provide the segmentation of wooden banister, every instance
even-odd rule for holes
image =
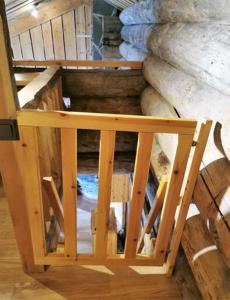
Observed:
[[[142,250],[144,244],[144,240],[145,234],[151,233],[150,232],[154,225],[154,223],[163,205],[164,198],[165,196],[168,179],[168,177],[164,175],[159,185],[154,201],[145,224],[138,242],[137,251],[137,253],[140,253]]]
[[[95,67],[99,68],[110,67],[116,68],[123,67],[127,67],[133,69],[142,69],[143,67],[143,62],[139,61],[105,61],[85,60],[34,60],[14,60],[13,63],[14,66],[43,66],[41,67],[48,66],[62,66],[67,67],[65,66],[72,67]]]
[[[200,163],[210,126],[209,122],[201,127],[206,133],[199,136],[200,141],[194,157],[192,165],[188,164],[188,160],[192,145],[197,123],[195,120],[174,119],[104,114],[73,113],[58,111],[59,112],[18,111],[18,123],[23,133],[23,127],[32,130],[42,127],[61,128],[62,167],[63,183],[64,226],[65,242],[65,250],[63,254],[57,253],[45,253],[44,248],[44,241],[42,237],[42,225],[44,229],[42,212],[37,209],[38,215],[34,216],[35,205],[42,204],[39,194],[39,180],[32,182],[38,194],[35,194],[35,204],[28,203],[28,208],[30,212],[30,224],[34,235],[38,230],[35,223],[39,223],[40,237],[39,242],[33,239],[36,262],[42,264],[91,264],[118,263],[134,265],[145,265],[164,266],[164,273],[168,272],[175,259],[182,227],[185,221],[185,216],[188,209],[188,204],[191,199],[191,193],[198,170],[198,164]],[[94,253],[89,255],[77,253],[77,202],[76,195],[77,157],[77,129],[85,129],[100,130],[99,183],[98,199],[95,230],[95,244]],[[116,131],[129,131],[138,132],[138,140],[134,174],[134,180],[132,189],[125,248],[125,252],[121,255],[117,254],[109,255],[108,250],[108,230],[111,193]],[[139,239],[141,223],[141,214],[144,206],[145,192],[149,171],[154,132],[171,133],[178,133],[178,144],[173,165],[168,180],[162,182],[156,196],[156,202],[152,209]],[[149,231],[162,206],[161,220],[154,250],[151,256],[137,253],[141,250],[144,233]],[[181,188],[184,182],[187,165],[191,168],[185,191]],[[30,158],[30,173],[37,168],[37,163]],[[176,247],[169,256],[170,261],[166,260],[170,243]],[[179,216],[175,217],[177,206],[179,210]],[[33,187],[27,186],[29,193]],[[181,205],[178,201],[182,195]],[[176,227],[173,226],[176,217]],[[191,174],[191,169],[196,175]],[[24,144],[28,143],[25,139]]]
[[[100,147],[99,170],[99,182],[98,201],[96,219],[96,235],[95,256],[100,259],[105,257],[107,253],[108,227],[109,223],[110,204],[111,194],[112,181],[113,165],[114,158],[115,138],[116,133],[113,131],[101,131],[100,142]]]
[[[63,128],[65,129],[61,129],[61,139],[62,161],[63,190],[64,221],[65,247],[65,257],[76,257],[77,247],[77,237],[76,233],[77,223],[76,217],[77,211],[76,212],[77,204],[77,185],[76,181],[77,171],[77,133],[76,129],[67,129]]]
[[[125,248],[125,258],[133,258],[136,256],[137,244],[140,230],[141,222],[141,214],[144,204],[145,197],[145,193],[148,177],[150,164],[150,160],[153,140],[153,133],[139,133],[135,165],[133,185],[131,195],[130,212],[128,222],[127,234]]]
[[[163,263],[166,255],[169,243],[170,236],[172,229],[174,221],[174,217],[179,198],[186,168],[193,140],[193,135],[179,135],[177,148],[175,156],[174,161],[170,174],[163,206],[158,234],[154,251],[154,255]]]

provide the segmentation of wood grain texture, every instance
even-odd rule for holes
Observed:
[[[31,32],[27,31],[21,34],[20,35],[20,40],[21,44],[22,54],[23,59],[34,59],[33,51],[32,46],[31,40],[30,33]]]
[[[75,97],[89,96],[108,97],[114,97],[121,96],[119,97],[130,96],[139,96],[146,86],[147,85],[143,77],[142,71],[135,70],[117,71],[101,71],[99,70],[95,71],[89,70],[91,71],[78,70],[80,71],[71,71],[67,70],[69,71],[63,73],[63,92],[64,96]]]
[[[11,228],[11,237],[12,237],[17,239],[17,246],[19,250],[23,269],[25,272],[42,271],[43,267],[35,266],[32,246],[31,233],[29,226],[29,221],[26,206],[26,196],[24,184],[22,177],[24,171],[19,154],[20,148],[20,144],[17,142],[2,142],[0,149],[0,170],[4,185],[5,194],[8,198],[7,203],[5,201],[5,209],[8,204],[14,227],[14,234]],[[8,52],[10,48],[9,36],[7,29],[7,22],[5,12],[4,1],[0,2],[0,51],[1,55],[0,74],[0,82],[1,86],[0,93],[1,104],[0,109],[0,117],[4,119],[12,118],[16,117],[16,111],[19,107],[19,103],[17,97],[16,87],[13,76],[13,72],[11,58],[11,54]],[[6,247],[2,254],[8,256],[10,252]],[[10,224],[9,216],[7,216],[6,224]],[[5,231],[2,232],[0,240],[4,237]],[[4,212],[0,219],[3,220]],[[14,248],[16,247],[14,239]]]
[[[179,135],[177,149],[174,162],[170,172],[166,193],[163,206],[162,211],[156,244],[154,251],[154,255],[156,256],[163,262],[168,248],[170,236],[174,221],[174,217],[176,209],[178,203],[183,181],[186,168],[193,139],[193,136]]]
[[[68,60],[72,60],[77,59],[77,55],[76,38],[75,23],[75,19],[74,10],[71,11],[63,15],[63,31],[64,37],[65,49],[66,59]]]
[[[157,300],[170,298],[180,300],[188,300],[188,298],[183,298],[181,294],[181,288],[185,283],[175,283],[173,279],[160,275],[151,275],[153,274],[143,275],[139,274],[134,270],[126,266],[101,267],[95,266],[88,268],[80,266],[56,267],[51,267],[44,273],[40,274],[36,273],[29,276],[23,272],[21,265],[13,228],[9,213],[6,199],[2,198],[2,193],[0,199],[0,266],[1,270],[0,275],[0,299],[7,299],[9,298],[38,299],[44,300],[49,299],[53,300],[74,299],[103,299],[155,299]],[[146,271],[143,267],[139,271]],[[184,268],[183,264],[178,271]]]
[[[42,200],[41,180],[40,175],[39,159],[38,138],[37,128],[27,127],[21,126],[20,131],[21,159],[24,167],[27,171],[23,176],[25,187],[27,203],[27,209],[30,223],[30,227],[32,239],[33,250],[35,258],[35,263],[37,258],[46,255],[45,235],[44,220]],[[33,201],[30,200],[33,199]]]
[[[167,133],[176,133],[190,136],[194,134],[197,122],[195,120],[183,119],[173,119],[153,117],[141,116],[120,115],[108,114],[84,113],[57,111],[32,111],[18,111],[17,114],[18,124],[26,126],[51,127],[58,128],[75,128],[82,129],[105,130],[110,130],[130,132],[143,132],[150,133],[154,132]]]
[[[139,254],[142,250],[144,245],[144,239],[146,234],[149,234],[154,225],[154,223],[163,205],[163,201],[165,196],[165,192],[166,192],[168,178],[167,177],[163,177],[159,185],[153,204],[149,213],[145,224],[138,241],[137,251]]]
[[[175,264],[177,254],[179,247],[184,225],[185,223],[189,208],[191,202],[194,189],[202,159],[208,139],[212,123],[211,121],[207,121],[201,124],[201,126],[197,140],[197,145],[193,155],[191,164],[186,183],[186,186],[181,201],[178,214],[175,220],[175,226],[170,245],[170,252],[167,259],[167,266],[170,274],[171,273]]]
[[[53,41],[54,51],[54,55],[55,59],[65,59],[65,51],[64,46],[63,33],[62,22],[62,18],[61,16],[56,18],[51,21],[52,25]]]
[[[62,160],[62,165],[63,187],[63,196],[64,218],[64,223],[65,245],[65,257],[76,257],[77,241],[77,220],[76,216],[77,198],[77,185],[76,181],[77,173],[77,133],[75,129],[61,129],[61,138]]]
[[[136,256],[137,248],[137,244],[140,230],[141,214],[142,210],[144,206],[145,197],[145,193],[148,177],[150,164],[150,160],[153,140],[153,133],[139,133],[135,165],[134,174],[133,185],[131,195],[130,206],[130,210],[128,220],[128,225],[126,238],[125,251],[125,258],[133,258]]]
[[[97,207],[96,230],[95,253],[96,258],[105,258],[107,251],[108,232],[109,216],[110,209],[111,191],[112,182],[113,164],[114,158],[115,136],[116,135],[115,131],[101,131],[100,144],[100,149],[99,168],[98,177],[99,181],[98,186],[98,202]]]
[[[50,204],[51,208],[52,207],[54,215],[55,216],[57,220],[61,231],[64,232],[64,217],[63,206],[61,201],[54,181],[52,177],[43,177],[43,179],[42,184],[44,189],[47,194]]]
[[[13,58],[16,59],[20,59],[18,60],[22,59],[22,54],[20,42],[19,36],[18,36],[11,38],[11,45],[13,52]]]
[[[42,25],[42,31],[44,43],[45,59],[48,60],[54,59],[53,39],[52,33],[51,22],[49,21],[43,24]]]
[[[31,34],[31,40],[33,47],[34,59],[38,59],[43,60],[45,59],[45,51],[43,41],[42,30],[41,26],[38,26],[30,30]]]
[[[225,263],[223,258],[221,254],[214,243],[209,233],[207,228],[199,214],[187,220],[183,234],[182,239],[182,244],[199,288],[204,299],[230,299],[230,287],[229,283],[230,279],[230,271]]]

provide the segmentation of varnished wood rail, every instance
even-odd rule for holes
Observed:
[[[195,120],[174,119],[139,116],[132,116],[105,114],[96,114],[55,111],[44,112],[38,111],[20,111],[16,114],[21,134],[22,148],[25,154],[27,172],[26,181],[28,195],[33,195],[28,204],[28,209],[36,264],[55,265],[82,264],[117,264],[162,266],[161,272],[168,273],[174,263],[188,208],[204,150],[211,124],[210,120],[202,123],[195,150],[192,156],[192,163],[188,164],[197,124]],[[38,154],[37,129],[42,127],[61,128],[62,173],[63,177],[63,197],[65,246],[64,253],[47,253],[45,246],[42,205],[42,198]],[[96,223],[95,250],[94,254],[77,254],[77,225],[76,214],[77,202],[76,195],[77,159],[77,129],[100,130],[99,177],[99,186]],[[109,254],[107,250],[109,217],[114,156],[115,140],[117,131],[127,131],[138,132],[138,140],[133,183],[131,195],[126,241],[124,254],[120,255]],[[157,193],[155,205],[152,209],[143,230],[140,236],[141,214],[144,205],[145,193],[147,183],[154,133],[157,132],[178,134],[178,144],[173,165],[167,180],[161,183]],[[140,253],[145,232],[149,231],[162,206],[161,220],[154,251],[150,257]],[[33,174],[37,174],[31,183],[29,177]],[[186,184],[186,189],[182,189],[182,184]],[[171,250],[168,257],[169,246]],[[180,210],[176,215],[176,209]],[[187,167],[191,168],[186,172]]]
[[[73,67],[84,67],[99,68],[103,68],[107,67],[114,68],[126,67],[132,69],[143,69],[143,62],[139,61],[106,61],[84,60],[14,60],[13,63],[14,66],[43,66],[41,67],[48,66],[52,66]]]

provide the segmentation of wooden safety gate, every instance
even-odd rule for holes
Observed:
[[[24,167],[24,177],[27,196],[27,203],[35,263],[44,265],[91,264],[118,264],[152,266],[156,266],[157,272],[170,273],[174,265],[189,205],[205,147],[211,126],[211,121],[205,121],[197,128],[197,122],[193,120],[158,118],[142,116],[134,116],[67,112],[61,111],[22,111],[17,112],[17,118],[20,131],[21,155]],[[42,204],[42,179],[40,174],[38,132],[39,127],[60,128],[61,134],[62,167],[63,187],[64,231],[65,236],[64,247],[64,253],[49,253],[46,248],[43,211]],[[95,253],[91,254],[77,254],[77,222],[76,218],[77,198],[76,180],[77,174],[77,129],[100,130],[99,179],[99,186],[97,210]],[[116,131],[138,132],[138,139],[128,221],[124,254],[107,255],[107,240],[114,156]],[[140,232],[141,214],[144,205],[145,193],[149,170],[154,133],[178,134],[178,143],[173,164],[167,181],[160,184],[159,190],[156,197],[161,198],[162,210],[160,224],[153,253],[150,257],[140,253],[143,236],[154,217],[156,207],[152,209],[142,233]],[[196,141],[194,139],[196,128],[198,133]],[[191,157],[191,162],[187,163]]]

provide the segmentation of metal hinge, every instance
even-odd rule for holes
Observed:
[[[19,140],[19,133],[18,129],[17,120],[15,119],[0,119],[0,141],[18,140]]]

